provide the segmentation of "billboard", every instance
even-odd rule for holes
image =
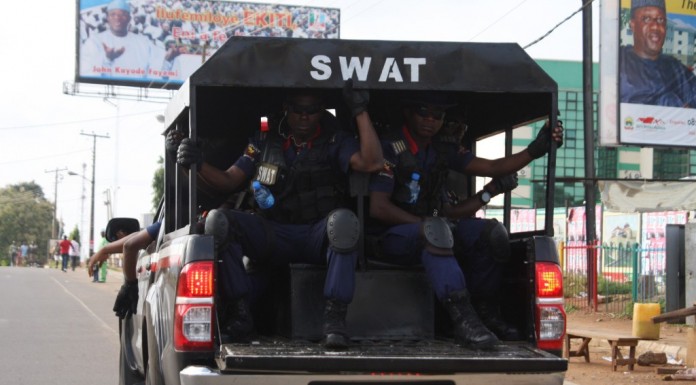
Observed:
[[[231,36],[265,36],[303,38],[339,38],[340,9],[330,8],[222,1],[123,0],[78,0],[78,14],[76,82],[176,89],[209,57]]]
[[[696,35],[696,10],[691,3],[680,0],[622,0],[616,4],[619,8],[617,18],[619,43],[617,48],[618,68],[616,80],[618,84],[618,143],[623,144],[680,147],[696,147],[696,78],[693,67],[695,61],[694,46]]]

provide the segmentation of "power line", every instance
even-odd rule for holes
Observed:
[[[34,158],[22,159],[16,159],[5,162],[0,162],[0,165],[4,165],[9,164],[26,162],[44,159],[53,158],[64,156],[72,155],[85,152],[89,150],[87,149],[83,149],[83,150],[67,152],[68,153],[55,154],[38,157]]]
[[[594,0],[587,0],[581,7],[563,20],[546,33],[537,39],[522,48],[525,49],[525,50],[530,47],[547,37],[549,35],[560,26],[570,19],[575,15],[581,11],[586,7],[591,4]]]
[[[0,127],[0,130],[25,129],[28,128],[53,127],[51,126],[68,125],[100,121],[111,120],[115,117],[106,117],[104,118],[99,118],[71,121],[58,122],[37,124],[33,125],[17,126],[12,126]],[[122,115],[120,117],[127,117],[144,115],[161,112],[161,110],[155,110],[151,111],[130,114]]]
[[[468,39],[470,41],[474,39],[486,31],[494,25],[496,24],[508,15],[514,11],[526,2],[529,0],[524,0],[521,2],[516,6],[512,8],[507,12],[482,30],[480,32]]]

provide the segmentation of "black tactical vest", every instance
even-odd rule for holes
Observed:
[[[262,153],[261,160],[257,166],[257,178],[265,182],[274,195],[276,204],[270,209],[264,210],[260,213],[268,218],[282,223],[299,224],[310,223],[325,217],[334,209],[345,206],[345,196],[347,179],[343,173],[332,167],[332,163],[329,157],[329,148],[336,140],[336,129],[328,125],[324,125],[322,120],[321,132],[320,136],[312,141],[312,146],[298,155],[293,164],[286,164],[285,158],[283,154],[283,145],[286,139],[274,132],[270,132],[264,137],[259,137],[260,148]]]
[[[431,145],[436,155],[434,166],[429,172],[425,173],[422,165],[408,149],[406,141],[399,136],[394,139],[389,139],[394,152],[397,156],[398,165],[394,171],[394,178],[395,182],[392,197],[393,202],[399,207],[416,216],[434,216],[442,211],[443,197],[443,185],[447,177],[448,170],[445,158],[447,145],[434,138]],[[414,171],[420,174],[420,193],[416,204],[409,204],[410,196],[410,190],[407,185],[411,180],[411,176]]]

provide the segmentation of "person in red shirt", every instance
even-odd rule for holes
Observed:
[[[71,242],[65,234],[62,241],[59,244],[60,252],[62,260],[62,271],[67,273],[67,269],[69,257],[69,253],[70,249],[72,246]]]

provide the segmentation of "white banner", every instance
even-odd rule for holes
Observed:
[[[683,147],[696,147],[696,109],[690,109],[625,103],[621,103],[621,114],[619,135],[621,143],[627,144],[676,146]]]

